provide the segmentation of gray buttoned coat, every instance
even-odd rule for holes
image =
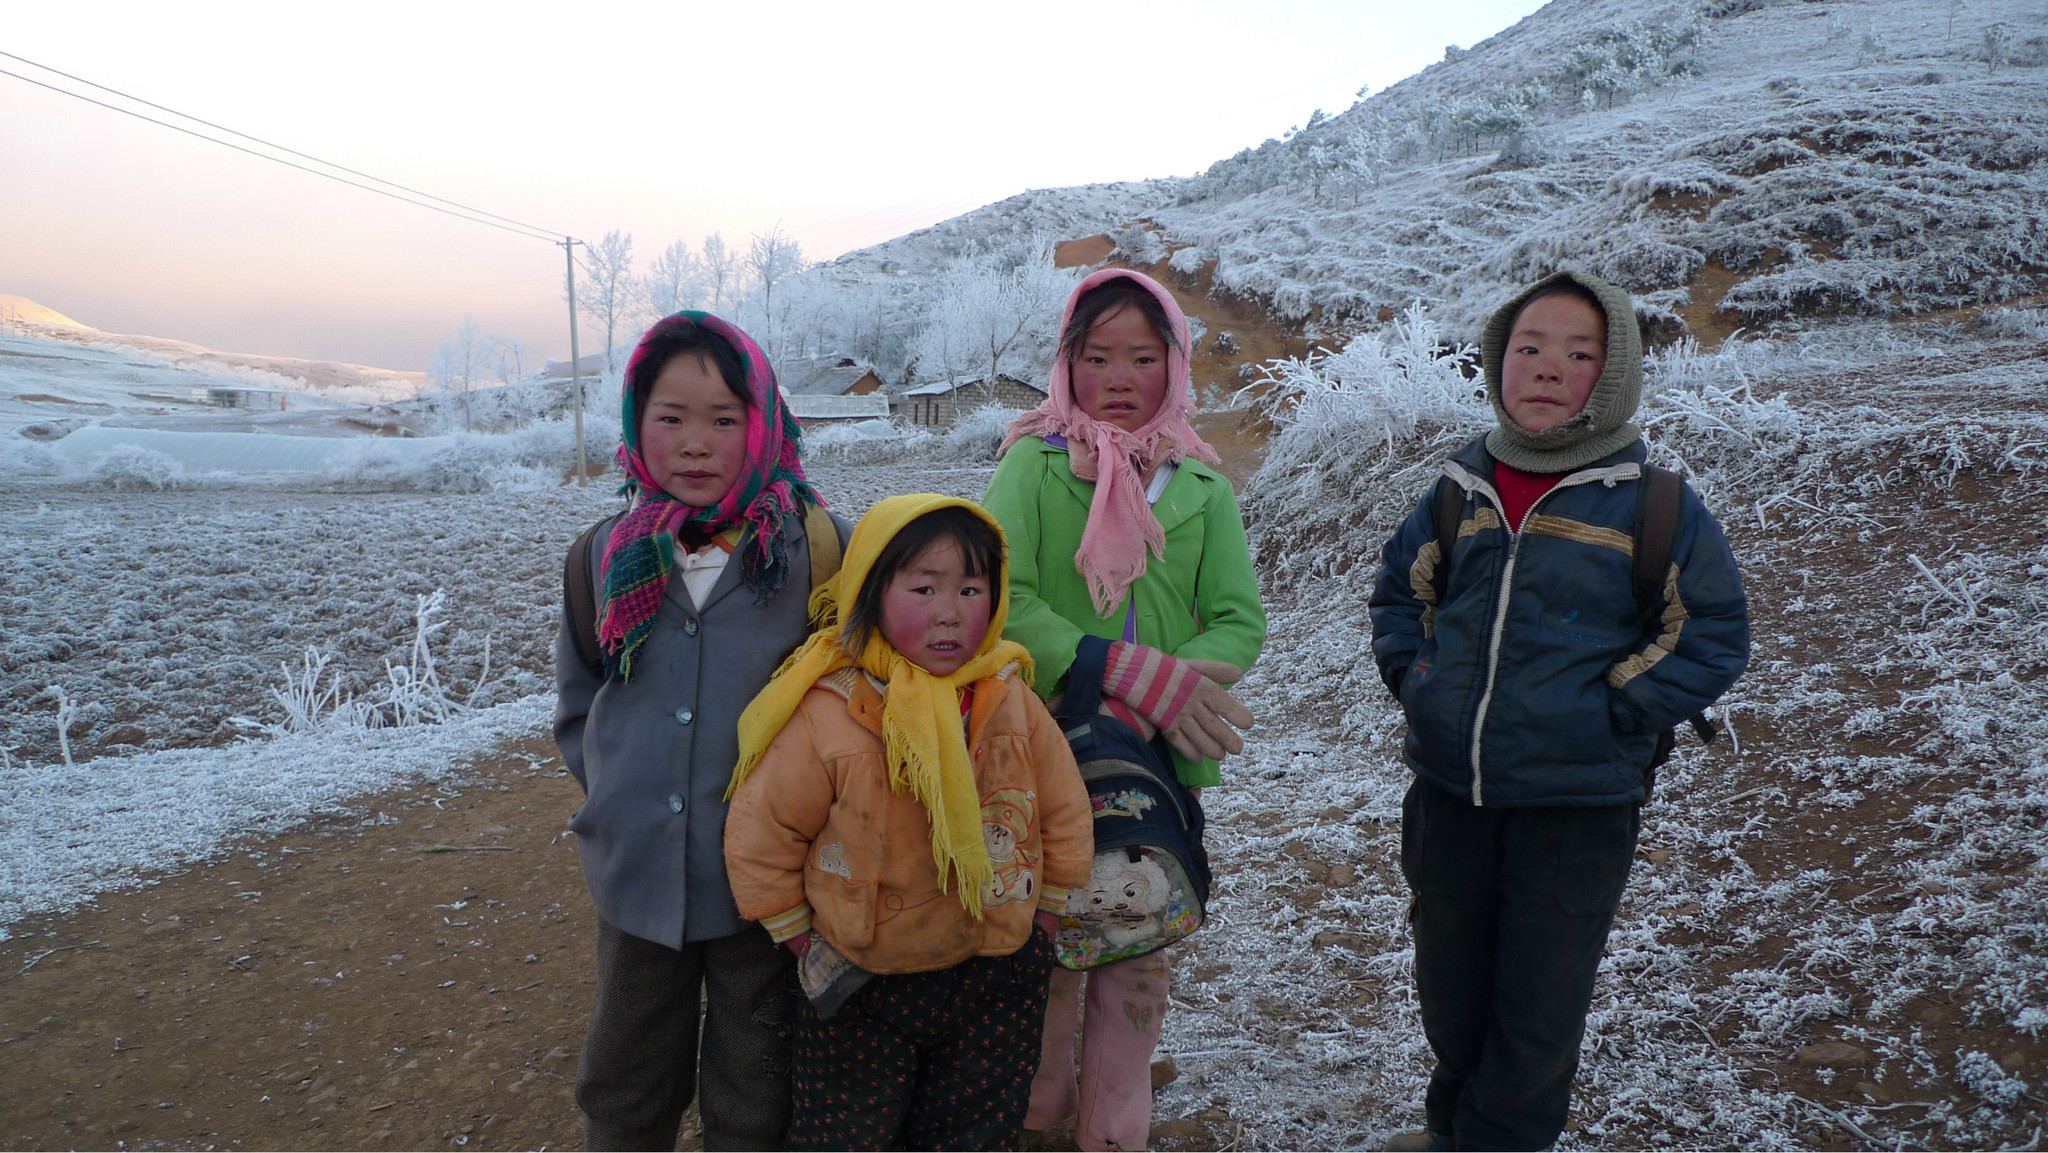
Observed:
[[[695,604],[677,569],[668,582],[650,635],[636,656],[630,683],[594,675],[580,658],[565,602],[556,648],[558,701],[553,731],[564,762],[585,790],[585,804],[569,819],[596,911],[610,924],[629,934],[673,948],[738,932],[742,927],[727,878],[723,856],[724,794],[737,759],[737,719],[784,658],[806,638],[810,559],[801,516],[784,519],[790,579],[765,605],[741,582],[738,558],[727,564],[702,606]],[[611,522],[592,536],[589,572],[596,575]],[[842,548],[850,529],[834,517]]]

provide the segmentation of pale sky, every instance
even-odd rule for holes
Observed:
[[[557,233],[632,232],[640,268],[671,241],[719,232],[734,246],[778,224],[815,260],[892,237],[1031,188],[1198,173],[1213,162],[1420,71],[1452,43],[1471,46],[1540,7],[1538,0],[1303,0],[1139,2],[545,3],[107,3],[0,0],[0,50],[299,151]],[[531,362],[568,351],[561,248],[397,202],[260,160],[0,75],[0,294],[23,295],[103,330],[179,338],[219,348],[421,369],[468,312],[485,331],[521,337]],[[2,56],[0,68],[110,100],[105,94]]]

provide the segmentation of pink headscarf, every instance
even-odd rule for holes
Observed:
[[[1145,275],[1125,269],[1104,269],[1087,277],[1073,290],[1062,316],[1060,332],[1064,334],[1081,297],[1097,286],[1118,278],[1131,279],[1147,289],[1161,305],[1174,330],[1167,352],[1167,389],[1157,414],[1134,433],[1088,416],[1074,399],[1068,356],[1057,355],[1050,373],[1047,399],[1036,409],[1021,415],[1009,425],[1001,452],[1027,436],[1065,436],[1073,474],[1096,485],[1076,561],[1100,616],[1111,615],[1146,568],[1148,548],[1153,556],[1164,557],[1165,533],[1145,499],[1144,475],[1159,465],[1192,457],[1216,467],[1220,462],[1215,452],[1194,430],[1188,420],[1194,411],[1189,356],[1191,343],[1188,322],[1170,291]]]

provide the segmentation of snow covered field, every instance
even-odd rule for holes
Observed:
[[[414,777],[434,777],[512,733],[545,732],[551,715],[553,646],[560,602],[561,552],[580,529],[618,507],[610,484],[539,488],[521,484],[475,494],[324,490],[271,477],[215,474],[206,485],[114,493],[106,480],[0,481],[0,522],[9,526],[0,590],[8,627],[0,638],[0,811],[0,929],[26,913],[64,909],[102,888],[211,854],[227,837],[274,830]],[[275,738],[264,729],[290,720],[275,691],[303,678],[308,647],[327,661],[319,688],[337,675],[344,693],[368,703],[389,695],[388,661],[409,673],[420,598],[444,594],[428,643],[439,684],[456,707],[448,726],[373,730],[345,727]],[[813,473],[837,507],[854,516],[898,483],[892,468],[814,466]],[[938,490],[979,497],[989,468],[932,462],[915,479]],[[59,741],[60,690],[72,713]]]

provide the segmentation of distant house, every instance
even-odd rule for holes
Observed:
[[[587,380],[595,380],[603,376],[605,369],[605,355],[600,352],[579,357],[576,362],[580,371],[576,374]],[[571,361],[548,359],[541,372],[542,379],[568,381],[572,376]]]
[[[822,422],[886,419],[891,415],[891,398],[882,392],[864,395],[844,396],[786,396],[785,401],[792,415],[805,427]]]
[[[992,389],[981,376],[936,382],[911,388],[902,394],[902,413],[909,422],[920,427],[936,429],[950,428],[967,414],[991,404],[1018,409],[1035,408],[1047,397],[1044,387],[998,372]]]
[[[891,398],[881,390],[883,383],[872,367],[844,355],[787,359],[775,365],[777,380],[791,413],[806,426],[821,422],[880,419],[888,419],[892,408]]]
[[[283,410],[287,409],[287,394],[281,390],[233,387],[203,387],[190,389],[192,401],[216,407],[234,409]]]
[[[775,364],[777,378],[786,396],[863,396],[876,393],[882,389],[882,381],[872,367],[849,357],[839,356],[821,356],[786,360]]]

